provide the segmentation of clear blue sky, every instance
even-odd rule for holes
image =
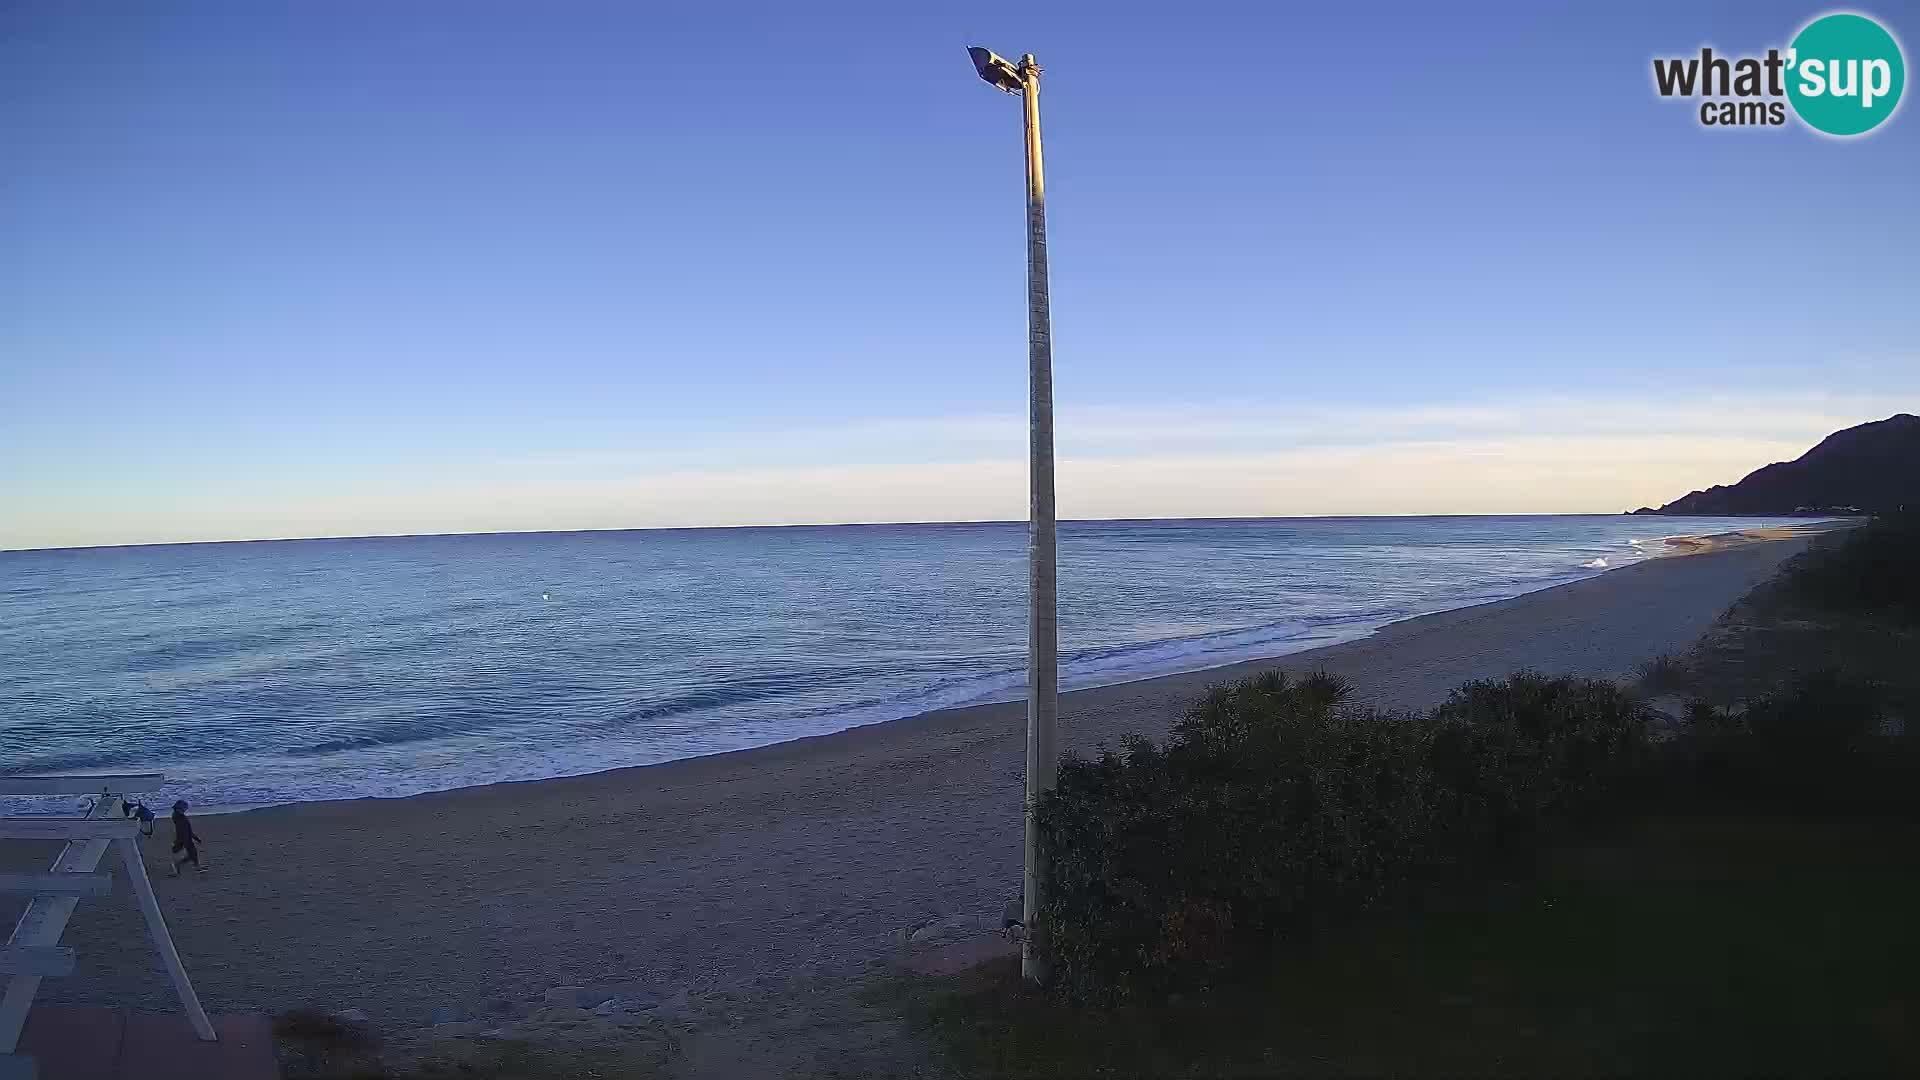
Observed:
[[[1526,5],[1445,10],[1430,4],[1212,9],[1190,4],[911,17],[885,7],[689,6],[663,15],[633,4],[14,4],[0,15],[0,548],[181,539],[519,528],[1024,516],[1024,300],[1019,105],[974,79],[965,45],[1040,56],[1049,186],[1064,515],[1593,510],[1663,500],[1801,450],[1832,427],[1920,407],[1920,117],[1910,102],[1877,134],[1843,143],[1788,129],[1713,131],[1651,89],[1650,57],[1783,46],[1820,5]],[[1905,43],[1912,65],[1920,10],[1869,6]]]

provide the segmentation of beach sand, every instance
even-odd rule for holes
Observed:
[[[587,776],[459,790],[407,798],[294,805],[200,819],[212,873],[165,878],[166,828],[145,847],[178,946],[205,1001],[219,1010],[361,1007],[382,1027],[424,1023],[435,1005],[474,1005],[491,994],[521,999],[564,984],[663,996],[677,991],[746,993],[800,976],[854,974],[895,949],[900,930],[949,915],[994,914],[1019,890],[1024,703],[949,710],[764,748]],[[1797,536],[1720,538],[1686,558],[1655,559],[1521,597],[1402,621],[1361,640],[1273,660],[1079,691],[1062,698],[1062,744],[1083,752],[1133,731],[1159,737],[1203,686],[1271,667],[1331,670],[1355,680],[1364,699],[1389,708],[1424,708],[1463,680],[1521,669],[1622,677],[1652,655],[1686,648],[1731,604],[1807,542]],[[79,972],[44,984],[43,1001],[123,1001],[145,1009],[177,1009],[122,880],[113,898],[83,901],[66,939],[79,950]],[[42,850],[0,853],[8,868],[44,862]]]

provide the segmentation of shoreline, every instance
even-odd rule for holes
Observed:
[[[288,804],[375,799],[386,801],[495,784],[565,778],[759,747],[908,719],[933,711],[1024,699],[1025,667],[1016,656],[997,654],[962,664],[895,670],[871,686],[858,682],[828,693],[798,681],[763,700],[678,720],[665,713],[656,738],[651,721],[636,726],[596,719],[590,710],[576,719],[562,697],[535,703],[536,709],[448,724],[426,715],[367,728],[350,705],[339,720],[348,737],[312,746],[302,743],[302,723],[275,728],[264,741],[241,739],[216,726],[204,754],[181,748],[201,742],[196,736],[172,748],[140,738],[119,749],[147,751],[114,760],[120,768],[166,773],[171,781],[154,799],[188,798],[201,813],[224,816]],[[1475,563],[1472,572],[1426,579],[1415,566],[1404,590],[1384,581],[1375,590],[1333,580],[1324,591],[1335,602],[1277,606],[1250,592],[1245,607],[1159,628],[1113,628],[1090,639],[1118,644],[1071,649],[1061,657],[1063,694],[1274,659],[1364,639],[1406,619],[1498,601],[1593,577],[1645,560],[1689,553],[1685,542],[1717,547],[1752,540],[1753,527],[1725,519],[1661,523],[1693,527],[1693,533],[1659,536],[1644,527],[1621,536],[1583,526],[1537,551],[1523,543]],[[654,673],[677,684],[730,686],[754,660],[739,650],[712,672],[672,664]],[[1831,527],[1827,520],[1794,522],[1768,538]],[[11,812],[41,813],[41,805],[2,799]],[[525,680],[498,689],[502,702],[525,704],[512,696]],[[1474,534],[1479,540],[1508,534],[1498,522]],[[644,704],[650,682],[635,683],[631,696]],[[384,698],[375,688],[352,699],[364,703]],[[319,701],[313,715],[331,718],[328,702]],[[193,717],[168,713],[167,723],[188,724]],[[553,729],[527,719],[529,715],[548,719]],[[593,666],[592,655],[572,659]]]
[[[1792,525],[1759,527],[1712,534],[1683,534],[1660,538],[1667,551],[1658,557],[1674,557],[1705,553],[1758,543],[1811,537],[1856,526],[1870,519],[1864,518],[1839,518]]]
[[[1661,546],[1653,553],[1635,561],[1517,593],[1398,617],[1349,633],[1331,631],[1327,640],[1304,644],[1299,648],[1197,666],[1127,673],[1109,680],[1098,679],[1060,691],[1063,703],[1072,695],[1169,679],[1186,679],[1235,668],[1268,666],[1370,640],[1401,625],[1435,616],[1472,611],[1619,573],[1655,560],[1686,557],[1764,543],[1810,537],[1854,524],[1851,518],[1705,534],[1681,534],[1644,541]],[[855,722],[833,730],[655,762],[592,768],[547,776],[457,785],[401,795],[368,795],[327,799],[298,799],[280,802],[202,805],[194,814],[222,818],[293,806],[384,804],[456,792],[577,779],[640,769],[659,769],[685,762],[743,754],[895,724],[909,723],[950,712],[1010,706],[1026,700],[1017,690],[1010,696],[993,695],[959,704],[923,709],[877,720]]]
[[[895,952],[901,930],[950,916],[995,917],[1020,884],[1025,709],[1019,701],[945,710],[756,748],[575,776],[468,787],[396,799],[369,798],[283,805],[207,819],[201,829],[210,873],[167,879],[165,830],[143,847],[175,939],[203,999],[215,1011],[361,1007],[383,1028],[425,1024],[436,1005],[474,1006],[490,995],[528,1001],[559,985],[654,997],[771,992],[801,977],[854,977]],[[1652,655],[1687,647],[1807,539],[1732,544],[1693,557],[1653,559],[1512,598],[1405,619],[1364,638],[1293,655],[1071,692],[1061,697],[1061,748],[1083,754],[1133,733],[1159,739],[1205,686],[1261,670],[1323,668],[1354,681],[1357,699],[1387,709],[1429,708],[1462,681],[1528,668],[1550,673],[1621,676]],[[122,883],[119,896],[81,905],[67,937],[82,959],[75,977],[48,982],[42,996],[52,1002],[168,1001],[170,991]],[[0,850],[0,869],[40,869],[52,853],[27,843]]]

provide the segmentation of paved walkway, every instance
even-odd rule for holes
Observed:
[[[213,1019],[219,1042],[199,1042],[184,1015],[133,1013],[118,1008],[41,1006],[30,1011],[18,1050],[38,1062],[38,1080],[279,1080],[268,1017],[260,1014],[220,1016]],[[0,1077],[7,1077],[9,1058],[0,1057]]]

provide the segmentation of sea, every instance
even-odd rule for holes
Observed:
[[[164,770],[165,794],[215,809],[413,793],[646,764],[793,740],[944,708],[1025,696],[1026,532],[1023,522],[574,532],[276,541],[0,552],[0,773]],[[1616,515],[1062,522],[1058,549],[1062,687],[1077,688],[1277,656],[1363,636],[1394,620],[1536,591],[1662,554],[1663,538],[1790,522]]]

